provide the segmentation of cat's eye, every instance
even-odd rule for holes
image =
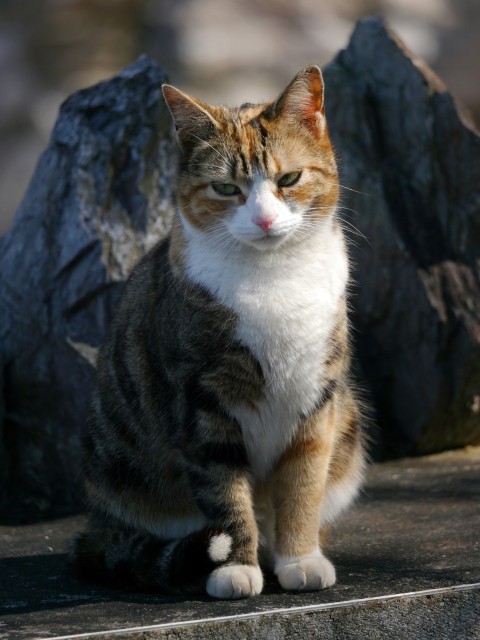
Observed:
[[[234,184],[224,183],[213,182],[212,187],[214,191],[220,195],[227,196],[232,196],[237,195],[241,193],[240,189]]]
[[[294,185],[299,180],[301,175],[301,171],[294,171],[296,172],[291,172],[283,175],[278,181],[278,187],[289,187]]]

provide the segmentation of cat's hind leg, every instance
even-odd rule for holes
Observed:
[[[231,549],[231,537],[221,530],[207,527],[176,540],[163,540],[149,533],[123,527],[107,521],[100,523],[92,522],[85,532],[78,534],[72,541],[70,551],[70,560],[77,574],[88,579],[128,589],[162,591],[172,593],[188,593],[204,591],[208,576],[228,560]]]

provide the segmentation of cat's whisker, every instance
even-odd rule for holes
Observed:
[[[369,240],[351,221],[347,220],[340,215],[342,210],[355,212],[354,210],[347,207],[336,209],[336,216],[341,225],[349,229],[347,239],[349,243],[355,246],[358,246],[350,236],[352,233],[358,236],[367,242],[371,246],[372,246]],[[302,223],[303,229],[313,230],[317,229],[319,224],[327,222],[328,216],[317,218],[316,217],[315,222],[309,220],[308,222],[312,227],[308,227]],[[325,212],[329,213],[332,209],[329,207],[311,207],[308,211],[309,214],[316,212],[324,213]]]
[[[373,248],[369,240],[365,234],[358,229],[351,221],[347,220],[346,219],[339,216],[339,220],[341,224],[346,226],[348,229],[348,233],[353,233],[361,238],[366,241],[368,245],[372,248]]]
[[[241,247],[240,243],[233,237],[226,227],[218,225],[215,225],[213,228],[206,231],[207,242],[210,249],[214,251],[219,249],[225,252],[231,252],[233,249],[237,254]]]
[[[350,233],[354,233],[363,239],[371,246],[372,246],[368,238],[350,221],[341,216],[341,213],[347,211],[356,214],[358,213],[355,210],[351,208],[343,206],[338,206],[336,212],[337,218],[342,225],[344,225],[350,229]],[[328,212],[332,209],[329,207],[323,207],[313,207],[309,208],[308,213],[319,212]]]
[[[189,131],[189,135],[209,147],[223,159],[227,166],[229,165],[229,161],[219,150],[206,140],[203,139]]]
[[[336,185],[341,189],[362,195],[368,197],[374,197],[374,194],[369,193],[360,191],[347,186],[335,181],[329,180],[326,178],[323,179],[324,183],[332,185]]]
[[[212,173],[216,170],[219,174],[214,176],[218,179],[223,179],[228,180],[229,174],[227,170],[225,165],[224,165],[210,163],[205,167],[208,171],[203,175],[201,173],[199,177],[203,177],[212,179]]]
[[[340,189],[341,189],[355,193],[361,195],[368,197],[374,197],[374,194],[369,193],[360,191],[344,185],[339,184]]]
[[[350,207],[345,206],[340,204],[337,208],[337,211],[348,211],[356,215],[359,215],[358,211]]]

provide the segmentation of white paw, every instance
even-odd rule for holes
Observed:
[[[214,570],[208,578],[206,588],[207,592],[210,596],[222,599],[236,599],[243,598],[259,594],[262,590],[263,586],[263,576],[259,567],[250,565],[224,565]]]
[[[336,575],[334,566],[322,553],[296,558],[286,558],[278,557],[277,559],[275,572],[281,585],[285,590],[298,591],[311,591],[320,590],[333,585],[336,580]]]

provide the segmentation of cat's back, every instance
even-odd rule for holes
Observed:
[[[146,253],[137,264],[127,280],[112,322],[112,332],[121,325],[145,321],[146,315],[154,312],[154,307],[166,296],[172,276],[169,258],[170,238],[168,237],[159,242]]]

